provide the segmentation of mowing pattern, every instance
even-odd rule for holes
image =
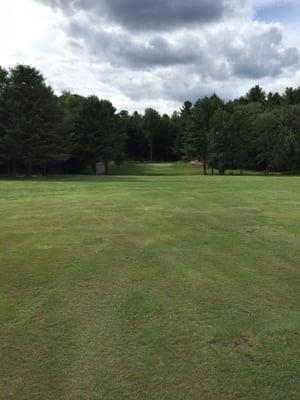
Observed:
[[[300,218],[300,178],[169,176],[125,177],[71,178],[37,181],[0,181],[0,235],[1,331],[0,398],[18,400],[100,400],[145,399],[158,400],[255,399],[270,400],[299,399],[299,358],[300,320],[299,316]]]

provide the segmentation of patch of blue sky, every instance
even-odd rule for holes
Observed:
[[[266,5],[261,5],[256,8],[256,19],[260,21],[269,22],[280,22],[285,24],[299,22],[300,26],[300,0],[298,4],[294,2],[290,3],[291,2],[284,2],[282,3],[274,2],[274,4],[267,3]]]

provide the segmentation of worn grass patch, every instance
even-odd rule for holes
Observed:
[[[0,181],[0,239],[1,329],[0,398],[17,400],[146,399],[156,400],[193,399],[251,399],[274,400],[299,398],[299,359],[300,319],[299,315],[300,219],[300,177],[255,177],[148,176],[76,177],[30,181]]]

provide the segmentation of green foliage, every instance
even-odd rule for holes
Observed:
[[[284,102],[288,105],[295,105],[300,104],[300,87],[299,87],[296,89],[291,88],[289,87],[288,89],[287,87],[283,97]]]
[[[196,102],[189,114],[184,114],[184,124],[185,128],[182,143],[182,151],[186,160],[198,159],[204,163],[204,171],[207,161],[213,169],[217,169],[221,175],[229,168],[239,168],[242,175],[245,169],[260,170],[266,173],[273,171],[297,171],[300,167],[299,144],[299,132],[300,128],[299,105],[290,105],[298,100],[297,96],[298,90],[287,89],[285,95],[281,96],[277,93],[269,93],[267,97],[265,93],[259,86],[255,86],[247,93],[246,97],[224,104],[217,96],[207,97]]]
[[[90,164],[95,174],[96,171],[96,162],[103,161],[106,167],[105,172],[107,173],[108,162],[111,160],[117,160],[121,158],[123,142],[124,138],[119,128],[119,120],[115,112],[116,110],[109,101],[104,100],[100,100],[95,96],[91,96],[86,98],[79,110],[74,121],[75,132],[74,133],[74,155],[86,164]]]
[[[300,169],[300,102],[298,105],[283,107],[281,111],[281,126],[283,138],[283,143],[285,155],[285,169],[297,170]]]
[[[10,164],[10,174],[16,175],[18,165],[23,165],[27,175],[31,175],[33,166],[46,168],[48,164],[64,160],[68,157],[68,140],[62,128],[62,117],[59,111],[55,97],[51,88],[46,85],[43,76],[35,69],[28,66],[19,65],[10,70],[6,77],[6,82],[1,92],[1,97],[5,104],[5,117],[1,118],[2,122],[1,149],[5,159]]]
[[[212,168],[217,168],[219,172],[222,176],[224,174],[226,169],[231,161],[233,156],[232,151],[231,144],[230,115],[226,110],[219,108],[214,114],[211,121],[211,128],[209,134],[209,142],[208,147],[209,159],[209,163]]]
[[[120,120],[121,128],[123,132],[126,139],[125,144],[124,152],[128,159],[134,160],[138,160],[142,161],[149,158],[148,157],[149,152],[148,147],[148,142],[144,134],[143,125],[143,116],[137,112],[134,112],[131,116],[127,111],[123,111],[119,114],[120,116]]]
[[[258,85],[254,87],[250,89],[251,90],[247,93],[246,98],[247,102],[251,103],[251,102],[264,104],[266,100],[266,94],[263,89],[259,86]]]
[[[267,173],[277,168],[281,168],[283,164],[284,154],[283,134],[285,131],[284,127],[281,125],[280,114],[274,111],[269,111],[257,115],[253,125],[255,131],[257,143],[257,161],[259,166]]]
[[[196,160],[200,162],[206,175],[208,165],[222,174],[229,169],[239,169],[242,175],[245,170],[289,172],[300,170],[299,108],[300,104],[300,88],[287,88],[284,94],[272,93],[266,94],[260,86],[252,87],[245,96],[226,103],[215,94],[198,100],[193,104],[189,101],[185,102],[179,111],[175,111],[172,116],[162,114],[150,107],[142,114],[135,112],[131,114],[124,110],[118,113],[110,102],[94,96],[86,97],[66,92],[56,97],[39,71],[28,66],[18,65],[8,71],[0,67],[0,173],[8,172],[15,177],[17,171],[30,175],[32,171],[37,172],[81,172],[96,171],[97,162],[104,161],[106,174],[110,162],[135,161],[167,162],[183,160],[187,161]]]
[[[145,112],[143,119],[143,126],[145,134],[145,136],[148,142],[150,155],[150,161],[153,161],[154,151],[154,141],[159,132],[160,128],[161,118],[158,112],[151,108],[147,108]]]
[[[209,157],[209,133],[212,126],[212,120],[216,111],[224,106],[223,101],[215,95],[197,101],[192,109],[190,117],[186,123],[183,140],[183,154],[187,160],[195,159],[203,161],[204,167],[204,173],[206,173],[206,167]]]

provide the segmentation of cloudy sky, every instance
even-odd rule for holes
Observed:
[[[7,67],[19,63],[30,64],[40,69],[57,93],[68,90],[85,95],[96,93],[99,97],[111,100],[118,109],[139,110],[152,106],[166,113],[178,108],[183,101],[189,99],[193,101],[200,97],[215,92],[227,99],[243,94],[254,84],[259,83],[267,90],[283,90],[287,86],[300,86],[300,0],[21,0],[0,0],[0,65]]]

